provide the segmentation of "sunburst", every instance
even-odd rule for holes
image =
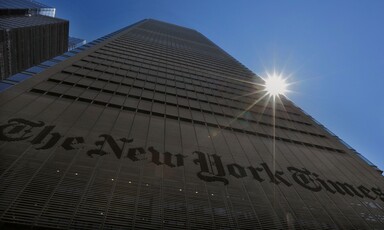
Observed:
[[[271,75],[268,75],[268,78],[264,79],[265,81],[265,86],[264,84],[265,90],[270,96],[271,96],[275,97],[280,95],[284,95],[285,97],[285,94],[288,90],[288,85],[285,78],[282,77],[282,76],[275,73]]]

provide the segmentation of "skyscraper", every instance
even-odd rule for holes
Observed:
[[[67,51],[68,43],[68,38],[69,22],[65,20],[46,16],[36,15],[7,15],[5,16],[0,16],[0,80],[2,80],[49,59],[59,55]]]
[[[85,44],[85,40],[68,36],[69,28],[69,22],[61,19],[55,18],[56,9],[38,2],[29,0],[1,0],[0,5],[0,91],[20,82],[20,76],[13,76],[23,71],[27,73],[29,68],[54,57]]]
[[[51,228],[102,229],[185,229],[384,229],[384,178],[352,150],[283,96],[274,106],[264,93],[261,79],[197,31],[154,20],[143,20],[92,43],[25,81],[0,93],[0,215],[2,226],[9,227],[37,226]]]
[[[3,0],[1,1],[0,2],[0,15],[33,15],[40,15],[52,17],[55,17],[56,8],[48,6],[44,4],[31,0]]]

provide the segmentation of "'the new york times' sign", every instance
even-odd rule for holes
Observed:
[[[99,134],[99,140],[93,143],[93,147],[86,148],[86,141],[84,137],[78,136],[74,136],[66,137],[55,130],[55,126],[51,125],[46,125],[41,121],[36,122],[20,118],[9,119],[8,123],[0,126],[0,141],[12,142],[21,141],[29,142],[38,150],[46,150],[56,146],[60,147],[66,150],[84,149],[84,152],[90,157],[112,154],[119,159],[126,158],[134,162],[144,160],[148,160],[156,165],[164,165],[171,168],[178,167],[183,167],[186,160],[192,156],[192,161],[198,168],[197,177],[202,180],[208,182],[218,182],[229,185],[228,175],[235,178],[251,177],[255,180],[261,183],[268,183],[281,184],[288,187],[292,186],[291,180],[286,180],[290,176],[296,184],[304,188],[313,192],[319,192],[324,190],[332,194],[338,194],[375,200],[380,200],[384,202],[384,194],[380,187],[366,187],[362,185],[353,185],[343,182],[329,180],[322,178],[317,174],[304,168],[288,167],[286,172],[277,170],[272,170],[269,165],[263,162],[256,166],[244,166],[236,163],[224,164],[220,156],[216,154],[211,154],[198,151],[194,151],[191,156],[167,152],[161,153],[152,146],[147,148],[141,147],[130,147],[134,139],[122,138],[118,139],[108,134]],[[109,147],[111,152],[104,151],[105,147]]]

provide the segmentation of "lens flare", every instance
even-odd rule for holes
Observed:
[[[273,75],[267,77],[269,78],[265,79],[265,89],[268,94],[272,96],[284,95],[287,91],[287,86],[289,85],[285,82],[287,81],[280,76],[275,74]]]

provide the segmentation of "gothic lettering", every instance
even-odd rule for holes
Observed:
[[[59,141],[62,136],[58,133],[57,132],[53,133],[50,132],[56,127],[54,126],[47,126],[37,134],[34,139],[31,140],[31,144],[36,145],[38,145],[42,144],[45,139],[50,135],[52,136],[43,144],[43,145],[39,147],[34,147],[38,150],[43,150],[48,149],[52,147]]]
[[[172,168],[176,166],[172,163],[172,154],[168,152],[164,152],[163,154],[164,156],[164,163],[168,166]]]
[[[58,133],[52,133],[50,134],[51,136],[45,144],[40,147],[36,147],[37,150],[44,150],[52,148],[60,139],[62,136]]]
[[[211,165],[211,172],[209,169],[208,162],[205,154],[199,151],[195,151],[194,154],[197,154],[198,158],[199,159],[192,160],[195,164],[200,166],[200,172],[197,173],[197,176],[202,180],[209,182],[219,181],[225,184],[226,185],[229,183],[227,179],[221,176],[225,176],[225,174],[223,166],[220,158],[214,158],[215,162],[214,165],[219,168],[217,169],[218,173],[213,173],[213,164],[209,164]]]
[[[109,154],[106,151],[102,150],[106,143],[107,144],[108,144],[117,158],[120,159],[122,154],[125,143],[130,143],[134,140],[132,139],[121,138],[119,139],[122,143],[123,141],[122,147],[119,147],[119,146],[116,142],[111,135],[105,134],[103,134],[98,136],[104,138],[104,140],[98,141],[95,142],[95,145],[100,147],[97,149],[93,149],[88,151],[87,154],[88,156],[92,157],[93,154],[99,155],[101,156]]]
[[[177,167],[184,166],[184,158],[185,158],[187,157],[181,154],[176,154],[175,157],[176,157]]]
[[[137,148],[129,148],[128,152],[127,157],[128,158],[133,161],[138,161],[142,159],[137,158],[138,154],[141,155],[145,154],[146,153],[144,149],[145,148],[139,147],[135,147]]]
[[[277,184],[280,184],[278,183],[282,182],[288,187],[292,185],[292,184],[288,182],[288,181],[281,177],[283,176],[281,175],[285,174],[281,171],[277,171],[276,169],[274,175],[273,173],[270,169],[266,163],[261,163],[262,166],[269,177],[270,178],[270,182]]]
[[[254,179],[260,182],[264,181],[265,180],[261,178],[258,172],[262,172],[264,170],[261,168],[256,168],[249,166],[248,168],[251,172],[253,176]]]
[[[41,144],[43,140],[47,137],[54,128],[56,126],[47,126],[41,131],[40,132],[35,138],[31,140],[31,144]]]
[[[217,174],[215,175],[220,176],[224,176],[226,175],[223,164],[221,160],[221,156],[215,155],[217,154],[212,154],[213,162],[211,161],[209,157],[208,158],[209,161],[211,166],[212,171],[214,171],[213,165],[214,166],[216,167]]]
[[[352,196],[357,195],[355,196],[363,197],[353,186],[347,183],[334,182],[329,180],[327,182],[333,186],[336,190],[339,193],[343,195],[349,194],[348,195]]]
[[[226,177],[227,173],[236,178],[243,178],[248,176],[246,169],[248,169],[254,179],[259,182],[267,181],[259,175],[264,172],[269,178],[269,182],[277,185],[281,183],[289,187],[293,185],[288,180],[284,178],[284,171],[271,170],[267,164],[263,162],[260,163],[261,167],[244,166],[234,163],[224,165],[220,156],[216,154],[209,154],[198,151],[193,151],[197,158],[193,160],[194,164],[199,166],[200,170],[197,174],[198,178],[207,182],[220,182],[226,185],[230,182]],[[20,118],[8,119],[8,123],[0,126],[0,141],[14,142],[15,141],[29,141],[38,150],[44,150],[52,148],[59,142],[63,135],[58,132],[53,132],[55,126],[51,125],[46,126],[43,121],[35,122]],[[353,185],[341,182],[322,179],[319,175],[304,168],[300,169],[293,167],[286,167],[291,174],[293,180],[300,186],[313,192],[318,192],[323,189],[328,192],[334,194],[338,193],[344,195],[355,196],[375,200],[378,198],[384,202],[384,193],[380,188],[374,187],[370,189],[362,185],[354,187]],[[136,162],[145,159],[147,153],[144,147],[137,147],[127,148],[126,144],[133,142],[133,139],[122,138],[116,139],[108,134],[101,134],[99,137],[103,139],[95,142],[95,147],[85,152],[90,158],[94,155],[103,156],[113,153],[118,160],[125,154],[132,162]],[[185,156],[181,154],[173,154],[167,151],[161,153],[152,146],[147,149],[151,156],[151,162],[157,165],[165,165],[171,168],[184,166],[184,160]],[[77,137],[67,137],[61,143],[61,147],[66,150],[72,150],[84,148],[85,141],[84,137],[79,136]],[[129,150],[125,153],[124,148]],[[33,130],[38,128],[38,131]]]
[[[247,176],[245,169],[241,166],[237,164],[230,164],[228,165],[227,166],[228,170],[230,175],[231,175],[237,178],[242,178]]]
[[[364,195],[364,196],[369,198],[373,200],[374,200],[378,197],[376,196],[374,196],[370,195],[371,190],[369,190],[369,189],[362,185],[361,184],[358,188]]]
[[[337,192],[329,186],[327,182],[322,179],[318,178],[319,176],[318,174],[314,173],[311,174],[315,176],[315,180],[320,183],[320,185],[324,188],[329,192],[333,194],[334,194]]]
[[[82,137],[69,137],[67,138],[63,141],[63,142],[61,146],[66,150],[70,150],[79,149],[73,145],[77,145],[84,144],[84,138]]]
[[[7,124],[0,126],[0,140],[5,141],[18,141],[25,140],[33,136],[29,133],[31,133],[33,128],[42,127],[45,123],[41,121],[37,122],[32,122],[24,119],[16,118],[14,119],[10,119]]]
[[[174,155],[168,152],[164,152],[163,155],[164,159],[164,163],[160,161],[160,153],[155,149],[152,146],[148,148],[148,151],[152,153],[152,155],[151,162],[157,165],[161,165],[164,164],[172,168],[177,166],[178,167],[182,166],[184,165],[183,158],[186,157],[180,154]],[[175,155],[176,159],[176,166],[173,162],[172,164],[172,160]]]
[[[314,192],[316,192],[321,191],[322,187],[311,177],[311,174],[306,168],[300,169],[293,167],[288,167],[287,169],[292,173],[293,171],[292,177],[296,183],[297,183],[303,187]]]
[[[157,165],[161,165],[164,163],[160,162],[160,153],[151,146],[151,147],[148,148],[148,149],[152,154],[152,163],[156,164]]]
[[[383,190],[382,192],[380,188],[373,188],[371,189],[384,203],[384,195]]]

